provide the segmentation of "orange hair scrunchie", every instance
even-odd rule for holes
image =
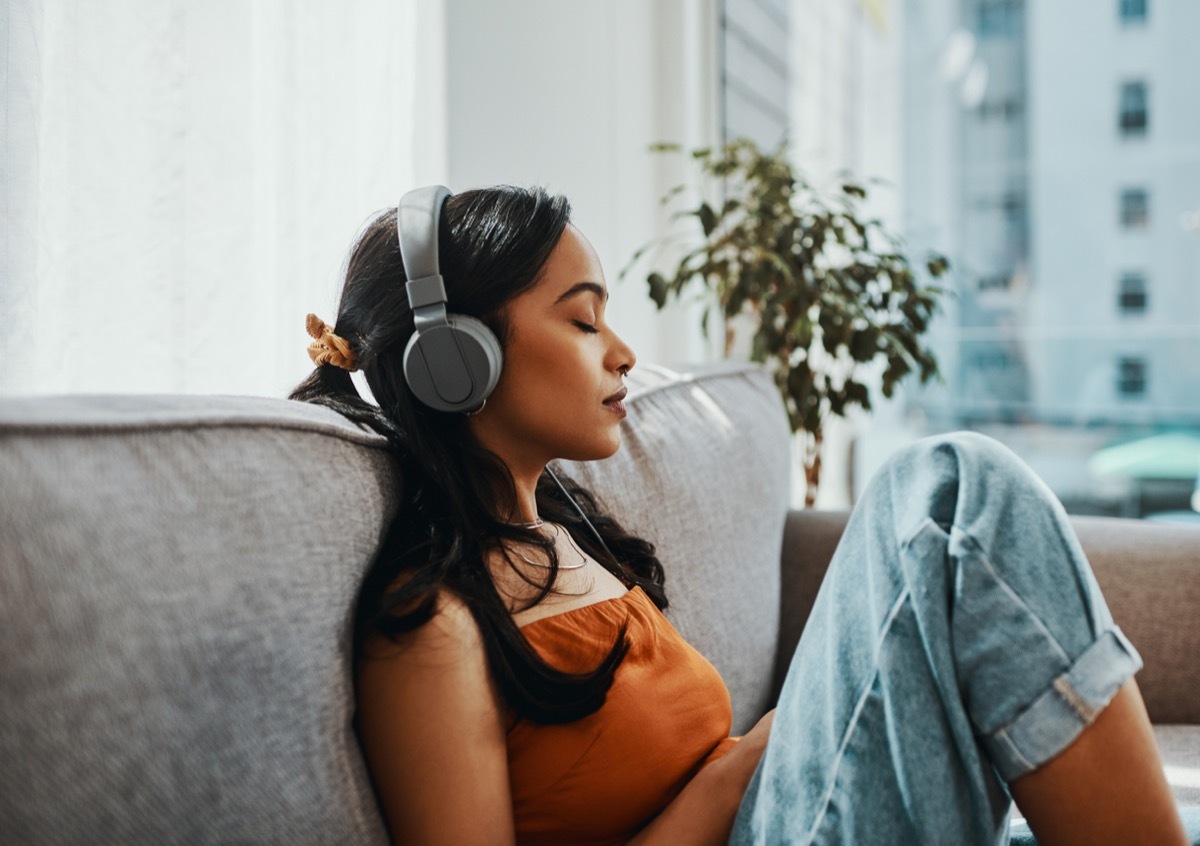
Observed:
[[[334,333],[331,327],[314,314],[309,313],[306,318],[306,329],[309,335],[316,340],[308,346],[308,353],[315,365],[328,363],[351,372],[357,371],[357,357],[347,341]]]

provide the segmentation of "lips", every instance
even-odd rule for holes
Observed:
[[[622,389],[603,400],[603,404],[607,405],[621,402],[626,396],[628,392],[627,388],[623,387]]]

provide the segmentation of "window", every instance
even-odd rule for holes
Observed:
[[[1146,134],[1148,123],[1148,105],[1147,84],[1142,81],[1128,81],[1121,84],[1119,100],[1119,131],[1122,136],[1141,136]]]
[[[1018,31],[1018,0],[980,0],[977,11],[977,32],[980,37],[1011,37],[1016,35]]]
[[[1016,98],[1011,97],[1000,99],[983,101],[979,107],[979,115],[982,120],[998,119],[1005,121],[1011,121],[1021,117],[1023,109],[1022,102]]]
[[[1023,222],[1025,213],[1025,198],[1023,193],[1015,192],[1010,192],[1001,197],[1000,206],[1007,220],[1011,223],[1017,224]]]
[[[1013,365],[1013,361],[1010,355],[1003,349],[993,348],[974,353],[971,357],[971,362],[975,369],[989,371],[1004,371],[1010,369]]]
[[[1130,229],[1142,229],[1148,225],[1149,210],[1148,205],[1148,194],[1146,189],[1124,189],[1120,196],[1120,223],[1123,228]]]
[[[1144,314],[1147,308],[1146,278],[1140,273],[1127,273],[1122,275],[1119,281],[1118,308],[1122,314]]]
[[[1146,363],[1144,359],[1136,357],[1125,357],[1118,360],[1118,378],[1117,385],[1118,393],[1122,396],[1143,396],[1146,391]]]
[[[1143,23],[1146,21],[1148,0],[1119,0],[1119,9],[1120,21],[1124,25]]]

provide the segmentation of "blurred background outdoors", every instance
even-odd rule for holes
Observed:
[[[987,432],[1018,450],[1073,512],[1200,521],[1200,77],[1200,3],[1186,0],[351,0],[227,0],[200,4],[183,0],[7,0],[0,10],[2,145],[0,149],[0,393],[165,392],[283,395],[309,371],[304,314],[334,318],[342,261],[360,226],[410,187],[441,181],[455,190],[491,183],[540,184],[571,197],[577,224],[599,251],[613,295],[608,316],[645,361],[669,365],[714,359],[720,351],[699,333],[699,303],[672,304],[660,314],[647,296],[645,264],[617,280],[636,248],[688,229],[657,202],[669,187],[693,178],[686,157],[651,154],[648,145],[666,140],[693,148],[747,135],[768,148],[787,138],[795,164],[819,184],[845,172],[884,180],[869,196],[870,211],[904,236],[915,259],[935,249],[952,262],[942,312],[929,334],[945,380],[921,389],[906,381],[893,400],[829,426],[819,507],[846,507],[889,452],[922,435],[965,427]]]

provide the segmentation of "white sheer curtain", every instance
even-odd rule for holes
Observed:
[[[0,8],[0,99],[0,224],[0,393],[156,392],[283,394],[309,370],[303,321],[310,310],[332,321],[346,249],[371,212],[394,203],[408,186],[445,179],[443,0],[232,0],[198,3],[187,0],[6,0]]]

